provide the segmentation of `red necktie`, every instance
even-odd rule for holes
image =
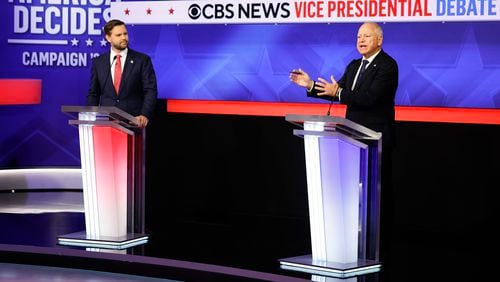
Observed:
[[[118,93],[120,85],[122,72],[121,63],[121,55],[117,55],[114,72],[114,86],[117,96],[118,94]]]

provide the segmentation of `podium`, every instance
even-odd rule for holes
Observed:
[[[294,135],[304,138],[308,200],[312,254],[282,259],[278,260],[282,269],[292,270],[336,277],[347,277],[379,271],[381,267],[379,259],[380,213],[380,176],[382,145],[382,134],[340,117],[308,115],[287,115],[285,119],[301,128],[293,131]]]
[[[58,236],[58,244],[63,245],[96,248],[121,250],[147,243],[148,237],[145,233],[144,213],[145,171],[145,130],[135,126],[135,117],[115,107],[79,106],[62,106],[61,110],[70,116],[69,124],[77,126],[79,131],[79,136],[85,217],[85,231]]]

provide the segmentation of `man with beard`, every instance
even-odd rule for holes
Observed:
[[[111,44],[111,50],[93,59],[91,71],[90,85],[87,97],[87,106],[115,106],[136,117],[137,125],[142,128],[146,127],[153,114],[158,93],[156,77],[151,60],[149,56],[131,49],[127,46],[129,42],[127,29],[124,22],[114,19],[106,23],[103,29],[106,39]]]

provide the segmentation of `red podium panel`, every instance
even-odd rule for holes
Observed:
[[[95,248],[123,249],[143,244],[148,241],[148,236],[144,234],[144,168],[145,137],[144,129],[138,128],[135,123],[135,117],[115,107],[102,107],[62,106],[62,111],[75,118],[68,121],[70,125],[78,125],[80,146],[86,231],[58,236],[58,244]]]

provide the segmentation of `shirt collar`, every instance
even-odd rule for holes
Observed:
[[[125,58],[126,57],[128,52],[128,48],[127,48],[123,50],[118,53],[114,52],[111,48],[110,56],[111,54],[111,58],[113,58],[117,55],[119,55],[117,54],[121,55],[122,58]]]
[[[362,57],[362,60],[368,60],[368,65],[373,61],[376,56],[380,53],[382,49],[381,49],[378,51],[373,55],[368,58]]]

